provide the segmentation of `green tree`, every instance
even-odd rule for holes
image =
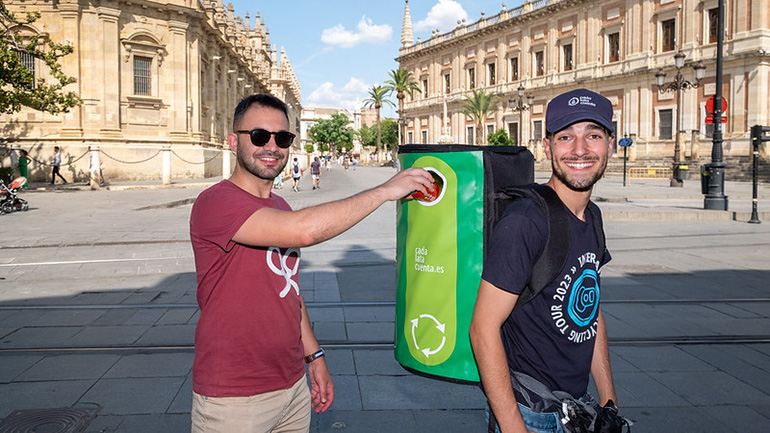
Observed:
[[[417,82],[412,79],[412,73],[406,69],[399,68],[399,69],[390,71],[389,73],[390,79],[386,81],[386,86],[390,92],[395,93],[398,101],[399,129],[399,134],[402,142],[398,144],[403,144],[404,138],[404,133],[403,128],[405,119],[403,118],[404,114],[404,100],[408,92],[410,98],[414,91],[419,91],[421,90]]]
[[[388,104],[391,106],[395,106],[391,100],[386,98],[390,91],[388,87],[375,85],[369,91],[369,97],[363,101],[365,107],[370,108],[374,108],[376,112],[376,122],[377,130],[376,145],[377,161],[381,163],[382,157],[382,148],[380,122],[380,110],[383,104]]]
[[[309,138],[315,142],[333,148],[339,153],[344,146],[348,150],[352,148],[353,132],[349,127],[350,122],[347,116],[341,113],[336,113],[329,119],[321,119],[310,128],[308,132]]]
[[[376,131],[372,128],[364,124],[359,130],[355,131],[355,135],[358,139],[362,146],[376,146]]]
[[[27,12],[25,18],[18,18],[6,8],[2,0],[0,0],[0,113],[12,114],[19,111],[25,106],[37,110],[54,114],[69,111],[72,107],[82,104],[75,92],[63,92],[62,88],[77,81],[63,73],[59,59],[73,52],[72,45],[54,43],[47,35],[22,35],[18,32],[25,26],[35,22],[40,16],[39,12]],[[25,64],[25,60],[37,60],[48,68],[53,84],[48,84],[44,78],[35,79],[35,74]]]
[[[475,121],[476,127],[476,144],[481,145],[484,141],[484,122],[487,117],[496,110],[496,107],[499,102],[499,98],[495,95],[486,93],[484,89],[473,90],[471,95],[467,96],[463,104],[463,113]]]
[[[488,144],[492,146],[512,146],[516,143],[508,136],[507,132],[503,129],[499,129],[488,135],[487,140]]]
[[[383,145],[385,149],[390,150],[398,147],[398,137],[399,133],[398,128],[398,121],[390,118],[386,118],[381,122],[382,138]]]
[[[309,154],[312,154],[315,150],[315,146],[312,144],[306,144],[305,147],[305,152]]]

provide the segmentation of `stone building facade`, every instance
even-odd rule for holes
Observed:
[[[708,118],[707,101],[716,91],[718,0],[536,0],[508,10],[504,3],[502,10],[471,23],[459,22],[456,28],[447,32],[436,29],[428,40],[413,42],[407,2],[398,63],[410,72],[423,91],[412,95],[405,104],[406,142],[436,143],[449,136],[454,143],[472,144],[477,131],[473,121],[462,113],[462,103],[473,89],[482,89],[501,98],[496,111],[486,119],[484,134],[504,128],[516,142],[530,147],[541,157],[546,103],[559,93],[579,87],[589,88],[609,98],[614,106],[614,120],[618,137],[627,135],[633,139],[632,156],[641,159],[672,159],[678,130],[683,158],[709,157],[713,127]],[[722,95],[728,102],[723,129],[725,155],[750,155],[750,126],[770,124],[770,8],[765,0],[725,0],[724,50]],[[665,84],[671,83],[677,74],[674,56],[678,52],[685,54],[685,66],[679,70],[684,79],[696,83],[693,66],[699,61],[705,68],[705,75],[696,88],[681,90],[681,103],[677,103],[677,92],[658,91],[656,72],[665,72]]]
[[[229,174],[233,157],[226,146],[226,135],[231,130],[232,112],[238,101],[248,94],[263,92],[272,93],[289,104],[291,129],[299,133],[301,110],[300,88],[285,52],[271,45],[268,30],[258,12],[253,27],[248,14],[236,18],[232,5],[224,6],[218,1],[174,0],[5,0],[6,6],[16,14],[37,10],[42,16],[31,25],[18,30],[23,34],[47,34],[53,41],[70,43],[75,51],[61,59],[64,72],[78,81],[66,88],[79,94],[84,104],[64,114],[52,115],[25,109],[17,114],[0,116],[4,139],[10,147],[27,150],[33,160],[30,177],[38,181],[48,176],[48,164],[55,145],[62,147],[63,163],[62,172],[71,179],[78,180],[86,177],[93,162],[89,149],[98,149],[108,179],[155,179],[170,165],[172,178],[197,178]],[[32,64],[37,77],[47,72],[42,64]]]

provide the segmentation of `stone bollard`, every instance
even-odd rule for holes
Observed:
[[[98,145],[90,145],[89,148],[90,155],[89,176],[90,190],[100,190],[100,149]]]
[[[171,185],[171,145],[164,145],[162,148],[162,185]]]

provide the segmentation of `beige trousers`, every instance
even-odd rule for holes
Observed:
[[[192,422],[192,433],[308,433],[310,428],[311,410],[310,393],[306,377],[304,376],[290,388],[247,397],[208,397],[193,393],[193,402],[191,414]]]

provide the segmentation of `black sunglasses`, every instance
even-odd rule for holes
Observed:
[[[278,147],[285,149],[290,147],[296,135],[287,131],[272,132],[261,128],[256,128],[249,131],[247,130],[241,130],[233,131],[236,133],[249,134],[251,142],[256,146],[261,147],[267,144],[272,136],[275,136],[275,142]]]

